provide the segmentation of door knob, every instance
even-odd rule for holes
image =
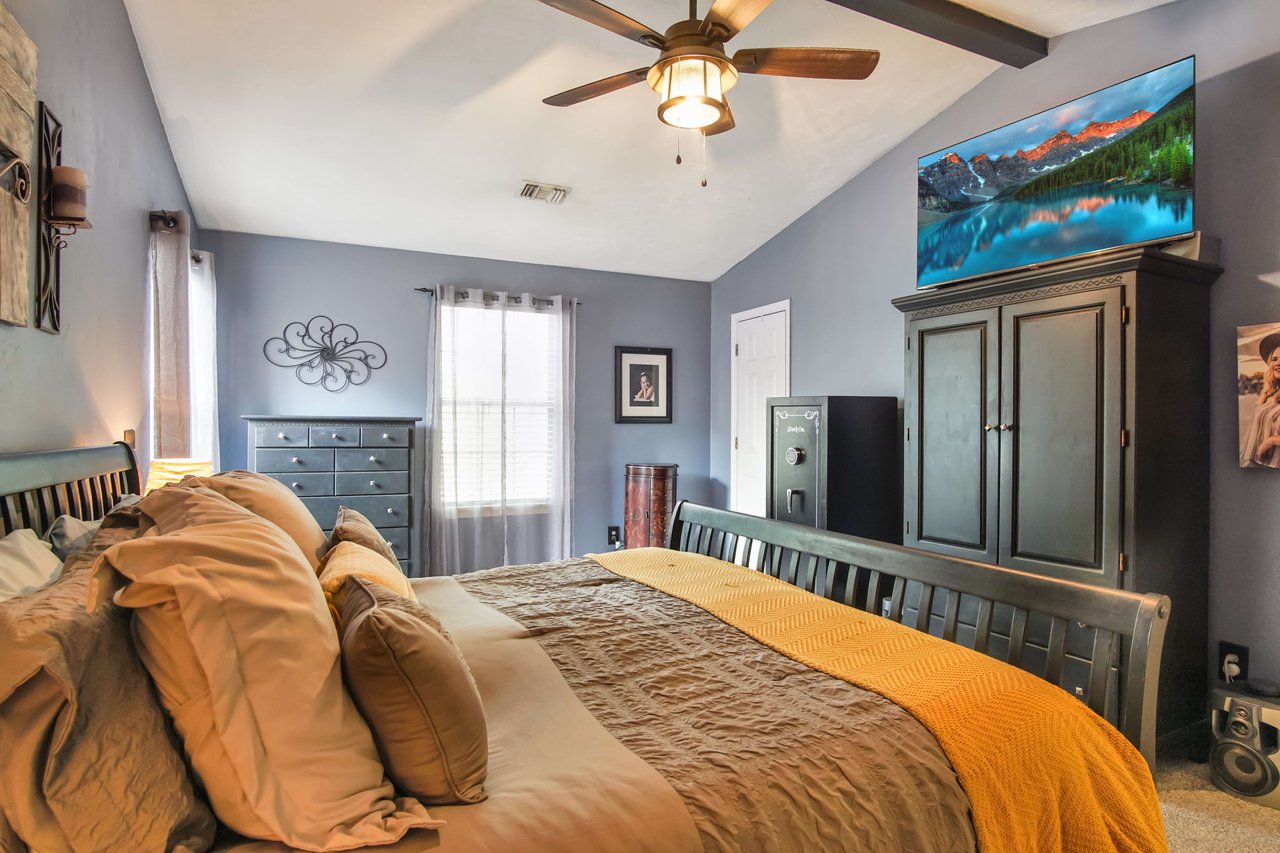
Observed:
[[[793,498],[799,498],[802,502],[803,490],[788,488],[786,491],[786,503],[788,515],[789,514],[793,513]]]
[[[987,423],[983,425],[983,431],[989,432],[996,428],[991,423]]]

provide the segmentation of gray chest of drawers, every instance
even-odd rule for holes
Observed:
[[[303,501],[326,533],[332,529],[339,507],[346,505],[369,518],[394,550],[406,575],[420,575],[419,525],[415,513],[419,463],[415,449],[416,418],[369,419],[273,416],[244,416],[248,424],[249,469],[271,476],[290,487]]]

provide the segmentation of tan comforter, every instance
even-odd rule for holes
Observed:
[[[453,634],[477,677],[491,734],[489,799],[476,805],[431,808],[449,824],[437,832],[414,833],[387,851],[699,851],[954,851],[975,849],[967,799],[934,736],[903,710],[883,698],[810,669],[755,642],[702,610],[580,559],[557,564],[498,569],[453,579],[417,580],[415,589]],[[276,844],[242,842],[228,846],[241,853],[281,850]]]

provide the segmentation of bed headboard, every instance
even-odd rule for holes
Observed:
[[[56,518],[64,514],[87,520],[101,519],[125,494],[140,494],[140,478],[135,456],[131,447],[123,442],[105,446],[0,455],[0,537],[19,528],[30,528],[42,535]]]

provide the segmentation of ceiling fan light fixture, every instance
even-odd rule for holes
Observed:
[[[653,67],[648,77],[650,85],[662,99],[658,109],[658,117],[664,124],[683,129],[699,129],[713,125],[723,118],[727,109],[724,94],[737,80],[737,71],[731,64],[717,57],[702,55],[683,55],[661,61]]]

